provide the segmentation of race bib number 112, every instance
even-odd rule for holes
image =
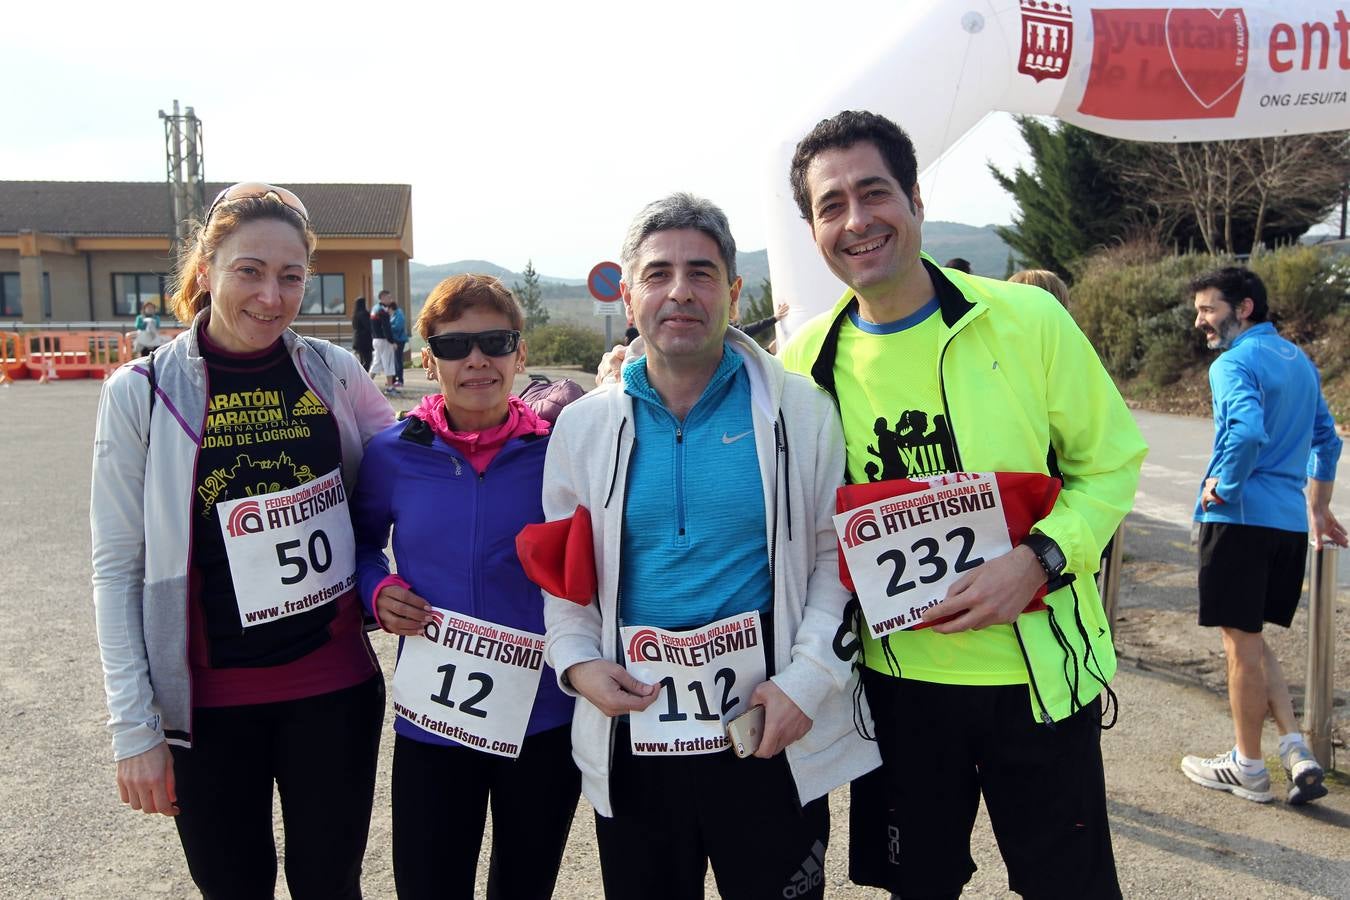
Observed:
[[[1012,551],[997,480],[992,473],[958,473],[932,479],[930,488],[881,500],[834,516],[834,522],[870,635],[877,637],[916,626],[925,611],[939,603],[954,582],[984,562]]]
[[[762,623],[757,611],[723,619],[697,629],[675,632],[649,626],[627,626],[620,629],[628,670],[639,680],[660,686],[660,697],[644,710],[630,714],[631,747],[634,755],[695,755],[716,752],[728,746],[723,724],[746,709],[751,692],[768,677]]]

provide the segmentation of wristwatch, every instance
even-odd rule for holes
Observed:
[[[1030,548],[1035,554],[1040,564],[1047,576],[1047,583],[1054,583],[1060,578],[1066,565],[1066,559],[1062,550],[1054,540],[1043,534],[1033,532],[1028,534],[1021,543]]]

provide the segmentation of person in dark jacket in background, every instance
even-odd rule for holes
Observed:
[[[385,394],[394,394],[397,390],[395,382],[394,345],[392,338],[391,320],[388,309],[382,304],[377,304],[371,312],[370,320],[373,348],[373,362],[368,371],[374,378],[384,374],[386,381]]]
[[[373,349],[370,316],[364,296],[356,298],[351,322],[353,331],[353,351],[362,364],[363,369],[369,370],[371,366]]]
[[[423,370],[440,387],[400,422],[372,439],[353,502],[360,595],[383,629],[402,636],[393,690],[396,737],[392,779],[393,863],[399,898],[471,897],[488,804],[492,808],[493,842],[487,885],[488,898],[548,898],[552,893],[580,790],[580,774],[572,759],[570,734],[573,700],[560,690],[555,673],[542,663],[543,605],[539,589],[527,579],[516,554],[515,536],[526,524],[543,522],[541,491],[550,425],[510,391],[515,376],[524,370],[523,313],[511,293],[491,276],[466,274],[448,278],[431,291],[415,327],[428,346],[422,353]],[[398,575],[391,575],[384,551],[392,527]]]

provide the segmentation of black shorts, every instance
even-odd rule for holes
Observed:
[[[1206,522],[1201,524],[1199,536],[1199,625],[1235,628],[1250,633],[1261,633],[1264,621],[1288,628],[1299,605],[1305,572],[1308,541],[1307,533],[1258,526]]]
[[[1007,870],[1009,889],[1029,898],[1120,898],[1108,821],[1100,743],[1100,711],[1096,702],[1052,726],[1033,720],[1027,686],[952,686],[892,677],[864,668],[863,682],[874,720],[883,766],[851,783],[849,877],[856,883],[883,888],[904,899],[957,897],[976,869],[970,853],[970,839],[981,793]]]
[[[684,757],[632,755],[627,723],[617,723],[609,788],[614,817],[596,816],[596,831],[605,895],[610,900],[691,900],[703,897],[707,865],[711,862],[720,897],[726,900],[817,900],[824,897],[824,866],[829,830],[829,809],[824,796],[802,806],[784,753],[769,759],[735,757],[729,749],[710,754]]]

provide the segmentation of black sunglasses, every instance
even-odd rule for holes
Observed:
[[[426,339],[432,354],[438,358],[451,361],[464,359],[471,353],[475,342],[485,355],[492,357],[500,357],[509,355],[515,352],[519,344],[521,333],[516,330],[490,330],[479,332],[456,332],[434,335]]]

